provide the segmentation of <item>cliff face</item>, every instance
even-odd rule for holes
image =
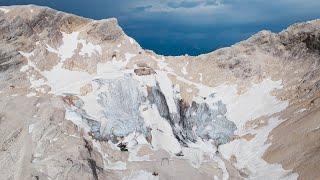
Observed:
[[[139,44],[125,34],[114,19],[96,21],[37,6],[0,7],[0,145],[0,179],[183,179],[320,179],[320,174],[317,169],[320,165],[320,113],[319,109],[320,103],[320,21],[318,20],[293,25],[278,34],[262,31],[248,39],[233,46],[195,57],[188,56],[166,57],[141,48]]]

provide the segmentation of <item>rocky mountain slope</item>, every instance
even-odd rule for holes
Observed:
[[[188,56],[166,57],[141,48],[137,42],[125,34],[115,19],[99,20],[88,19],[42,7],[32,6],[0,7],[0,163],[0,179],[146,179],[314,179],[320,178],[320,32],[320,19],[293,25],[278,34],[263,30],[247,40],[229,47],[195,57]]]

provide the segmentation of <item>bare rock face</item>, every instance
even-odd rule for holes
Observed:
[[[100,20],[96,21],[38,6],[0,7],[0,179],[168,179],[319,179],[320,153],[319,109],[320,105],[320,20],[296,24],[277,34],[267,31],[262,31],[247,40],[211,53],[193,57],[188,56],[168,57],[158,55],[149,50],[142,49],[136,41],[125,34],[115,19]]]

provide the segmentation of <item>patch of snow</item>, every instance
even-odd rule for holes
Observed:
[[[221,158],[217,156],[213,156],[212,160],[213,160],[218,163],[218,165],[222,171],[222,175],[223,175],[222,179],[224,180],[228,180],[229,178],[229,174],[226,168],[225,164]]]
[[[51,92],[55,94],[71,93],[75,94],[79,94],[80,92],[80,87],[81,87],[87,83],[90,82],[92,76],[86,72],[73,71],[66,69],[63,68],[58,65],[51,70],[42,72],[42,74],[46,77],[48,85],[51,87]]]
[[[46,44],[46,49],[50,52],[58,54],[59,52],[57,50],[50,46],[51,45]]]
[[[143,134],[135,132],[130,134],[121,142],[126,143],[127,143],[127,147],[129,151],[129,156],[128,161],[132,162],[136,161],[150,161],[150,159],[149,155],[139,156],[137,155],[139,150],[142,146],[143,145],[149,145],[149,144],[145,138]]]
[[[36,96],[36,93],[34,92],[30,92],[32,93],[29,93],[25,96],[29,97],[33,97]]]
[[[306,108],[303,108],[294,113],[297,114],[301,113],[307,110]]]
[[[19,53],[23,56],[27,58],[31,58],[29,57],[34,56],[34,52],[27,53],[22,51],[19,51]]]
[[[95,141],[93,141],[93,145],[101,155],[103,159],[104,168],[102,169],[117,170],[124,170],[128,169],[126,167],[126,163],[121,161],[114,162],[110,162],[110,160],[108,158],[108,154],[107,154],[102,150],[101,145],[99,142]]]
[[[122,141],[125,143],[127,143],[127,148],[135,148],[135,146],[144,144],[148,144],[148,143],[145,138],[143,134],[136,132],[134,132],[130,134]]]
[[[187,75],[188,73],[186,69],[188,65],[189,62],[187,62],[185,66],[184,65],[181,71],[184,75]]]
[[[82,96],[81,99],[83,100],[84,104],[82,108],[85,110],[88,115],[94,117],[101,122],[103,122],[105,117],[102,112],[103,110],[102,106],[98,103],[98,93],[94,91],[84,96]],[[96,89],[95,87],[94,89]]]
[[[61,62],[63,62],[67,59],[72,57],[74,54],[74,49],[75,51],[78,45],[78,38],[79,32],[73,32],[69,34],[64,32],[62,32],[63,37],[62,41],[63,41],[62,45],[58,48],[58,53],[61,59]]]
[[[157,59],[155,59],[159,62],[157,63],[161,71],[162,70],[169,72],[174,72],[174,70],[172,68],[168,67],[168,63],[166,61],[165,63],[165,58],[162,57],[161,60]]]
[[[28,128],[28,133],[31,134],[32,133],[34,128],[34,124],[30,124]]]
[[[181,151],[181,147],[178,141],[175,137],[173,133],[172,128],[168,122],[168,121],[161,117],[159,113],[157,108],[152,105],[152,107],[144,111],[141,111],[141,115],[144,119],[146,126],[152,128],[151,132],[152,136],[152,144],[155,149],[159,149],[160,148],[165,150],[168,152],[173,153],[177,153]],[[141,107],[142,110],[145,107]]]
[[[149,155],[139,156],[137,155],[139,150],[141,146],[136,147],[138,148],[130,149],[129,152],[129,156],[128,161],[133,162],[148,161],[150,161],[150,159]]]
[[[200,78],[199,79],[202,83],[203,80],[203,74],[201,73],[199,73]]]
[[[167,73],[162,71],[157,71],[157,81],[159,82],[159,86],[161,90],[165,96],[168,106],[169,109],[171,113],[177,113],[177,109],[176,105],[174,101],[175,92],[174,91],[174,87],[170,79],[169,78]]]
[[[136,54],[129,53],[125,53],[126,62],[127,61],[132,60],[130,59],[136,56]]]
[[[222,100],[223,103],[226,104],[228,110],[227,115],[228,119],[234,122],[238,128],[236,133],[240,135],[246,132],[245,127],[245,123],[250,120],[253,120],[259,117],[266,115],[271,115],[275,113],[279,112],[285,109],[289,105],[289,101],[280,101],[274,96],[270,94],[273,90],[282,88],[281,81],[273,81],[269,79],[264,79],[261,83],[257,84],[253,84],[251,88],[246,92],[244,94],[238,95],[236,86],[230,86],[224,85],[213,88],[213,92],[215,92],[215,98],[218,100]],[[212,93],[212,89],[199,89],[200,93],[199,94],[205,97]]]
[[[188,159],[193,167],[195,168],[199,168],[203,162],[204,154],[209,154],[213,155],[216,151],[216,147],[214,145],[213,147],[213,142],[212,140],[205,142],[200,138],[198,138],[196,143],[190,143],[188,144],[188,148],[182,148],[182,153],[183,151],[184,158]]]
[[[9,12],[10,12],[10,10],[6,8],[0,8],[0,11],[4,12],[5,14]]]
[[[152,173],[150,172],[145,171],[141,170],[139,171],[137,171],[132,173],[128,176],[123,178],[122,180],[159,180],[159,177],[157,176],[152,175]]]
[[[84,129],[87,133],[88,132],[90,131],[90,127],[86,124],[79,113],[76,113],[76,111],[74,109],[66,108],[65,117],[65,119],[69,120],[75,124],[80,128]]]
[[[187,92],[190,93],[194,91],[190,88],[187,88]]]
[[[156,86],[156,77],[153,75],[139,76],[135,75],[134,77],[133,75],[133,78],[140,82],[141,85],[144,86],[146,85],[152,87],[152,86]]]
[[[83,56],[86,55],[88,55],[90,57],[93,55],[91,54],[98,53],[96,54],[101,54],[102,50],[101,46],[99,45],[95,45],[91,43],[86,41],[87,40],[79,40],[79,43],[83,44],[82,45],[82,46],[81,50],[79,54]]]
[[[265,143],[267,139],[269,134],[273,128],[277,127],[280,122],[277,118],[270,118],[267,126],[263,127],[257,131],[255,138],[249,141],[242,139],[238,139],[226,144],[220,146],[219,149],[225,159],[230,159],[231,155],[235,155],[237,159],[237,163],[235,165],[237,169],[247,168],[250,172],[250,179],[260,179],[264,177],[268,177],[268,179],[287,179],[289,180],[298,178],[298,174],[292,172],[288,170],[284,170],[281,165],[277,164],[269,164],[262,159],[263,154],[270,145]]]
[[[22,66],[20,70],[22,72],[26,72],[29,68],[30,67],[28,63],[27,65]]]
[[[105,165],[105,169],[114,170],[125,170],[127,169],[126,164],[127,163],[120,161],[116,161],[118,162],[109,162],[109,164]]]
[[[34,79],[33,76],[30,78],[31,88],[39,89],[37,88],[39,88],[45,84],[45,80],[41,78],[42,79]]]
[[[133,38],[129,37],[127,38],[129,38],[129,42],[132,44],[137,44],[135,40]]]

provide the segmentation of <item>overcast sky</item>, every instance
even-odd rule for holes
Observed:
[[[297,22],[320,18],[320,0],[0,0],[0,5],[29,4],[45,5],[56,9],[95,19],[100,19],[112,17],[118,18],[120,24],[127,34],[135,38],[143,47],[154,50],[159,53],[175,55],[182,54],[189,54],[193,55],[208,52],[218,48],[231,45],[234,43],[247,38],[251,35],[263,29],[267,29],[277,32],[291,24]]]

